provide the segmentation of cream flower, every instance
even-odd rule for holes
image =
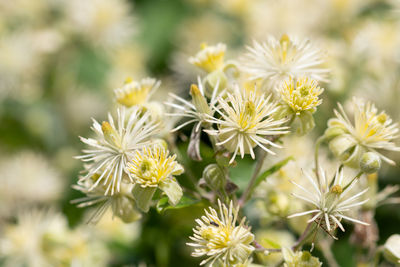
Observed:
[[[254,42],[253,47],[247,47],[248,53],[242,58],[243,70],[249,74],[252,80],[262,79],[264,83],[269,87],[274,87],[278,86],[280,82],[289,77],[307,76],[318,81],[326,81],[326,75],[329,71],[322,66],[323,60],[321,51],[315,48],[308,40],[300,41],[287,35],[282,35],[281,39],[277,40],[271,36],[268,38],[267,42],[263,43]]]
[[[301,266],[314,267],[318,267],[322,265],[322,264],[317,257],[313,257],[308,251],[302,251],[294,252],[289,248],[284,247],[283,249],[282,247],[282,253],[284,257],[285,262],[284,267],[296,267]]]
[[[139,81],[135,81],[129,78],[127,78],[123,87],[114,90],[115,96],[118,103],[127,107],[131,107],[135,105],[140,105],[146,103],[151,95],[160,86],[161,82],[151,78],[146,78]]]
[[[185,117],[189,119],[189,120],[179,125],[171,131],[176,131],[182,128],[191,123],[195,123],[196,132],[198,131],[202,125],[207,124],[207,117],[213,115],[212,107],[216,104],[217,100],[218,92],[218,87],[214,89],[212,97],[208,103],[206,98],[204,94],[204,89],[201,81],[198,76],[198,85],[194,84],[191,85],[190,92],[193,101],[190,102],[172,93],[170,95],[177,103],[168,102],[164,103],[175,110],[175,112],[167,113],[168,116],[181,117]]]
[[[221,43],[216,44],[218,45],[212,46],[208,46],[207,44],[203,44],[201,45],[201,49],[194,57],[190,57],[189,59],[189,63],[190,63],[200,68],[201,68],[207,72],[213,72],[213,71],[222,69],[224,65],[224,57],[226,49],[226,45]]]
[[[295,114],[298,115],[303,111],[311,110],[315,108],[322,103],[322,99],[319,99],[319,95],[325,90],[319,87],[317,81],[306,77],[295,78],[289,77],[283,82],[281,84],[279,91],[282,99],[284,103],[286,103]]]
[[[89,179],[87,179],[77,185],[71,186],[76,190],[80,191],[87,196],[70,201],[73,204],[78,204],[78,208],[82,208],[99,204],[88,220],[89,223],[97,223],[103,216],[109,208],[111,208],[113,215],[117,216],[127,223],[135,221],[141,218],[141,214],[135,209],[135,202],[131,193],[133,188],[133,184],[122,181],[121,184],[121,190],[117,191],[115,188],[115,193],[111,194],[110,186],[115,186],[117,185],[112,183],[113,179],[107,180],[108,184],[100,184],[93,189],[91,189],[96,182],[100,177],[102,173],[96,173]]]
[[[209,262],[209,266],[213,266],[217,262],[223,262],[224,266],[234,266],[238,264],[242,264],[247,261],[254,249],[254,247],[250,245],[254,240],[254,236],[251,232],[251,228],[245,224],[246,218],[244,217],[237,227],[236,223],[238,215],[238,208],[233,208],[232,200],[228,208],[218,200],[219,209],[219,213],[214,209],[210,207],[209,211],[205,210],[205,215],[195,221],[199,224],[193,230],[194,234],[189,238],[195,243],[187,243],[187,245],[194,247],[194,251],[191,256],[198,257],[207,256],[208,258],[202,261],[199,265],[203,265]]]
[[[357,183],[359,179],[355,179],[344,185],[343,172],[342,170],[337,170],[332,181],[327,179],[324,171],[320,168],[319,175],[319,180],[316,176],[315,180],[310,173],[305,173],[305,177],[310,183],[309,187],[304,186],[297,183],[293,182],[300,190],[302,194],[292,193],[293,196],[312,205],[313,209],[303,212],[296,213],[287,217],[290,218],[312,214],[312,218],[308,222],[314,222],[330,234],[338,227],[344,232],[345,231],[341,221],[343,219],[356,223],[367,225],[367,223],[361,221],[346,215],[345,212],[349,211],[366,203],[369,199],[359,200],[362,196],[369,188],[351,195],[348,195]]]
[[[182,196],[182,189],[174,177],[183,173],[183,167],[175,161],[177,155],[169,156],[169,151],[159,145],[155,145],[150,147],[145,147],[141,150],[136,151],[128,165],[127,170],[131,178],[135,184],[132,192],[135,199],[137,201],[138,207],[145,211],[148,211],[151,199],[153,196],[157,188],[159,188],[168,196],[170,205],[176,205]]]
[[[365,102],[361,99],[353,98],[354,116],[352,123],[339,103],[339,111],[335,110],[336,118],[328,120],[328,130],[338,130],[343,132],[330,141],[330,147],[333,153],[346,163],[350,163],[354,161],[358,166],[359,160],[364,152],[370,151],[377,153],[383,160],[390,164],[394,165],[396,163],[376,151],[379,150],[400,151],[400,148],[392,141],[400,136],[398,134],[399,131],[398,124],[392,122],[391,118],[383,111],[379,112],[373,103],[369,102]]]
[[[288,133],[286,126],[282,126],[288,119],[275,120],[272,116],[277,110],[277,105],[270,101],[271,96],[266,97],[263,95],[257,96],[255,92],[241,92],[237,84],[232,94],[227,92],[227,98],[219,97],[218,104],[214,109],[220,116],[220,118],[209,117],[208,122],[218,124],[218,130],[205,130],[208,134],[218,136],[219,141],[216,145],[222,145],[232,153],[231,164],[239,152],[243,159],[244,154],[250,154],[254,160],[255,154],[253,149],[257,145],[270,154],[276,154],[265,145],[269,145],[277,148],[281,147],[269,140],[267,136],[274,136]]]
[[[2,266],[9,267],[22,266],[39,267],[62,266],[105,266],[109,259],[109,255],[103,244],[92,240],[88,230],[81,227],[70,230],[66,219],[61,213],[44,210],[33,209],[20,211],[17,216],[15,223],[7,223],[2,226],[2,234],[0,238],[0,258]]]
[[[91,163],[87,169],[87,174],[79,179],[80,181],[87,180],[100,171],[101,175],[88,191],[92,190],[101,183],[109,185],[104,193],[106,196],[111,189],[111,196],[115,192],[119,192],[121,188],[121,183],[124,178],[126,165],[128,161],[128,157],[136,150],[141,148],[145,145],[150,143],[150,138],[159,131],[159,125],[151,120],[151,116],[150,112],[143,112],[137,107],[133,107],[129,112],[124,107],[117,110],[117,121],[115,125],[113,117],[109,113],[108,122],[104,122],[100,125],[95,119],[93,123],[92,129],[97,135],[97,139],[89,138],[83,138],[82,136],[80,140],[92,148],[83,150],[84,155],[76,157],[82,161]]]

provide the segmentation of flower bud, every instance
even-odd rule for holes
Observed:
[[[324,134],[324,137],[328,140],[330,140],[336,137],[345,133],[343,129],[340,127],[331,127],[327,128]]]
[[[329,143],[329,148],[335,156],[341,160],[341,161],[345,161],[351,156],[351,152],[355,145],[354,141],[346,135],[339,135],[331,140]]]
[[[288,248],[284,248],[283,250],[283,254],[285,262],[285,267],[314,267],[318,267],[322,265],[322,264],[317,257],[312,256],[309,251],[303,251],[297,252],[295,253]]]
[[[119,217],[122,221],[126,223],[130,223],[139,220],[141,217],[141,213],[137,211],[135,207],[135,203],[132,199],[125,197],[120,197],[118,201],[113,201],[112,204],[112,208],[113,214]]]
[[[215,190],[217,190],[223,188],[225,184],[226,180],[224,172],[217,164],[210,164],[204,169],[203,173],[203,177],[209,187]]]
[[[118,135],[112,127],[109,122],[105,121],[103,121],[101,127],[104,137],[105,138],[107,142],[112,143],[116,143],[117,141],[117,137]]]
[[[190,93],[192,97],[192,102],[196,108],[197,111],[201,113],[207,114],[211,114],[211,111],[205,98],[201,93],[200,90],[197,85],[193,84],[192,84],[190,88]]]
[[[206,78],[205,95],[210,98],[211,98],[212,95],[214,90],[220,90],[227,87],[228,79],[225,73],[221,70],[215,70],[207,75]]]
[[[395,234],[391,236],[390,236],[386,242],[384,246],[384,255],[386,260],[390,262],[395,264],[399,264],[400,262],[400,236],[399,234]]]
[[[376,153],[372,152],[365,152],[361,157],[360,161],[360,165],[361,171],[362,171],[369,174],[377,172],[380,169],[381,165],[381,160],[379,156]]]

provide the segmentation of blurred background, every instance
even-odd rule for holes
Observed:
[[[190,250],[186,245],[196,217],[202,212],[202,207],[167,211],[161,215],[153,210],[139,222],[127,225],[107,215],[97,226],[85,225],[86,210],[75,208],[69,201],[82,196],[70,187],[76,181],[83,164],[74,158],[84,146],[77,136],[90,136],[91,118],[102,120],[115,105],[112,100],[113,89],[120,87],[128,76],[137,79],[149,76],[162,80],[160,95],[172,91],[187,96],[189,86],[201,72],[188,63],[188,57],[195,54],[204,42],[212,45],[222,41],[228,45],[227,58],[234,59],[243,54],[245,47],[254,40],[263,41],[271,34],[277,38],[286,33],[309,39],[328,54],[327,66],[331,69],[330,82],[322,85],[325,90],[312,136],[321,136],[338,100],[346,106],[354,95],[373,100],[379,109],[384,109],[396,121],[400,121],[400,1],[380,0],[100,0],[0,0],[0,250],[0,265],[19,267],[20,259],[28,257],[32,266],[46,266],[43,262],[51,262],[51,266],[197,266],[200,260],[190,257]],[[375,217],[379,228],[379,245],[394,233],[399,233],[400,209],[389,205],[377,209]],[[341,266],[357,266],[357,261],[352,256],[359,248],[349,242],[349,234],[345,233],[334,246],[334,254]],[[400,183],[400,167],[383,168],[379,178],[379,187]],[[202,151],[206,154],[204,162],[192,168],[194,174],[200,177],[202,169],[213,156],[206,146]],[[237,176],[246,176],[251,170],[251,161],[244,159]],[[38,237],[38,229],[52,229],[45,237]],[[259,223],[249,213],[251,224],[261,227]],[[400,154],[390,156],[400,163]],[[184,152],[186,144],[182,142],[180,147]]]

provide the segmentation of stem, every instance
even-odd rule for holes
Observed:
[[[291,248],[294,251],[296,251],[303,246],[303,244],[307,241],[308,237],[312,234],[314,229],[316,229],[315,227],[311,227],[313,226],[313,222],[310,222],[305,229],[299,238]],[[264,252],[273,253],[282,252],[282,249],[269,249],[264,247],[256,241],[254,239],[253,243],[255,247],[257,252]]]
[[[327,261],[328,265],[332,267],[339,267],[339,265],[336,260],[331,250],[331,244],[328,240],[324,239],[322,240],[321,240],[319,244],[324,257]]]
[[[360,177],[363,173],[361,170],[347,185],[343,188],[343,191],[347,189],[354,181]]]
[[[302,247],[312,233],[315,228],[316,227],[311,227],[313,226],[313,222],[310,222],[305,229],[299,238],[296,242],[295,245],[291,248],[295,251]],[[309,230],[314,229],[311,231]]]
[[[252,188],[261,169],[267,154],[264,150],[261,150],[259,157],[259,159],[256,164],[253,174],[244,192],[240,198],[238,202],[238,204],[241,208],[244,205],[248,198],[252,190]]]

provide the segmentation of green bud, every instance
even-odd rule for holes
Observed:
[[[151,202],[153,196],[157,188],[158,187],[143,187],[139,184],[135,184],[132,190],[132,194],[134,198],[139,209],[145,212],[148,212]]]
[[[315,126],[314,117],[313,119],[312,111],[307,110],[302,112],[298,115],[295,115],[298,117],[299,121],[294,124],[293,127],[295,129],[296,133],[297,134],[301,136],[306,134],[312,130]]]
[[[311,255],[310,252],[306,251],[300,251],[302,252],[298,252],[289,254],[288,253],[284,254],[285,262],[285,266],[290,267],[318,267],[322,265],[318,258]]]
[[[205,95],[211,99],[214,89],[221,90],[227,86],[228,80],[227,76],[225,74],[222,70],[215,70],[207,75],[206,78]],[[218,85],[218,88],[215,87]]]
[[[209,107],[205,97],[201,94],[200,90],[197,85],[193,84],[192,84],[190,88],[190,93],[192,97],[192,102],[194,106],[195,106],[197,111],[206,114],[211,114],[211,111]]]
[[[400,236],[399,234],[395,234],[391,236],[390,236],[386,242],[384,246],[384,256],[386,260],[392,263],[396,264],[400,264]]]
[[[361,171],[362,171],[369,174],[377,172],[380,169],[381,165],[381,160],[379,156],[376,153],[372,152],[365,152],[361,157],[360,161],[360,165]]]
[[[331,127],[327,128],[324,134],[324,137],[328,140],[330,140],[336,137],[345,133],[343,129],[339,127]]]
[[[203,173],[203,177],[209,187],[215,190],[221,189],[225,186],[226,180],[224,172],[217,164],[210,164],[204,169]]]
[[[113,201],[112,204],[112,208],[111,206],[114,215],[118,216],[122,221],[126,223],[130,223],[139,220],[141,217],[141,213],[136,209],[134,200],[126,197],[120,197],[117,201]]]
[[[355,145],[354,141],[347,136],[345,135],[339,135],[331,140],[329,143],[329,148],[336,157],[342,160],[346,160],[349,156],[346,157],[346,152],[349,152]]]

